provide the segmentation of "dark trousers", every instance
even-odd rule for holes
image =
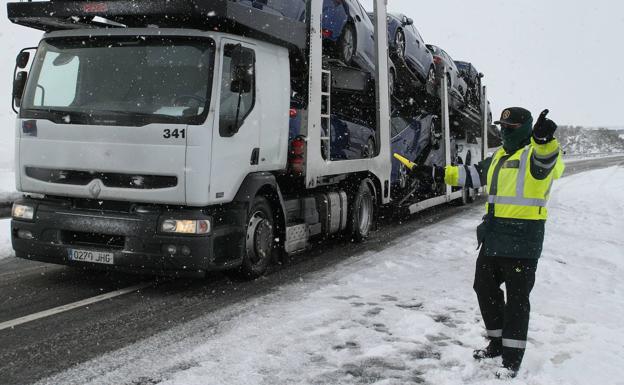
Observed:
[[[481,252],[477,260],[474,287],[489,339],[502,339],[503,351],[503,363],[506,367],[519,368],[525,352],[529,320],[530,306],[529,296],[535,281],[535,276],[538,260],[487,256]],[[504,293],[500,287],[504,281],[506,287],[507,301],[505,304]]]

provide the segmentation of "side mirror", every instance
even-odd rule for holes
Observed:
[[[231,77],[231,81],[230,90],[233,92],[242,94],[251,92],[253,88],[254,72],[255,56],[253,51],[239,45],[231,52],[231,63],[230,67]]]
[[[26,71],[21,71],[16,74],[13,84],[13,90],[12,95],[14,102],[17,107],[20,107],[24,90],[26,84],[27,76],[28,75]]]
[[[479,78],[483,78],[484,76],[484,74],[480,72],[478,75]]]
[[[16,58],[16,64],[17,68],[21,69],[25,69],[30,59],[30,52],[26,51],[21,51]]]
[[[405,16],[403,18],[402,24],[405,26],[411,25],[415,22],[412,21],[414,20]]]

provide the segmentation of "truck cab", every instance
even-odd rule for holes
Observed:
[[[17,123],[17,186],[22,191],[51,195],[104,200],[120,200],[177,205],[203,206],[231,201],[243,180],[250,172],[284,170],[287,157],[290,91],[288,50],[261,41],[219,33],[185,30],[123,29],[125,30],[63,31],[46,34],[39,46],[28,77]]]

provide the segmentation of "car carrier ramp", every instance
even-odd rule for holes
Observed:
[[[307,46],[307,28],[306,24],[240,4],[231,0],[116,0],[93,2],[89,1],[59,1],[22,2],[11,2],[7,4],[8,18],[14,23],[48,32],[58,30],[85,28],[121,28],[125,27],[140,28],[150,27],[169,28],[192,28],[204,30],[214,30],[233,33],[271,42],[292,49],[304,50]]]

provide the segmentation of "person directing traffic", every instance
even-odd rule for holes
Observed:
[[[502,356],[503,366],[497,373],[497,377],[515,377],[520,367],[526,348],[530,306],[529,296],[535,281],[535,274],[543,243],[548,212],[546,206],[554,180],[560,178],[564,169],[559,142],[553,137],[558,125],[546,117],[548,110],[543,111],[533,129],[533,119],[530,112],[523,108],[513,107],[503,110],[500,121],[494,123],[501,125],[503,146],[490,157],[475,165],[465,165],[441,167],[413,165],[411,173],[420,179],[442,181],[449,185],[467,188],[477,188],[487,186],[486,214],[477,229],[477,237],[480,249],[476,264],[474,287],[489,340],[488,347],[474,351],[474,359],[482,359]],[[504,282],[506,286],[507,303],[500,285]]]

